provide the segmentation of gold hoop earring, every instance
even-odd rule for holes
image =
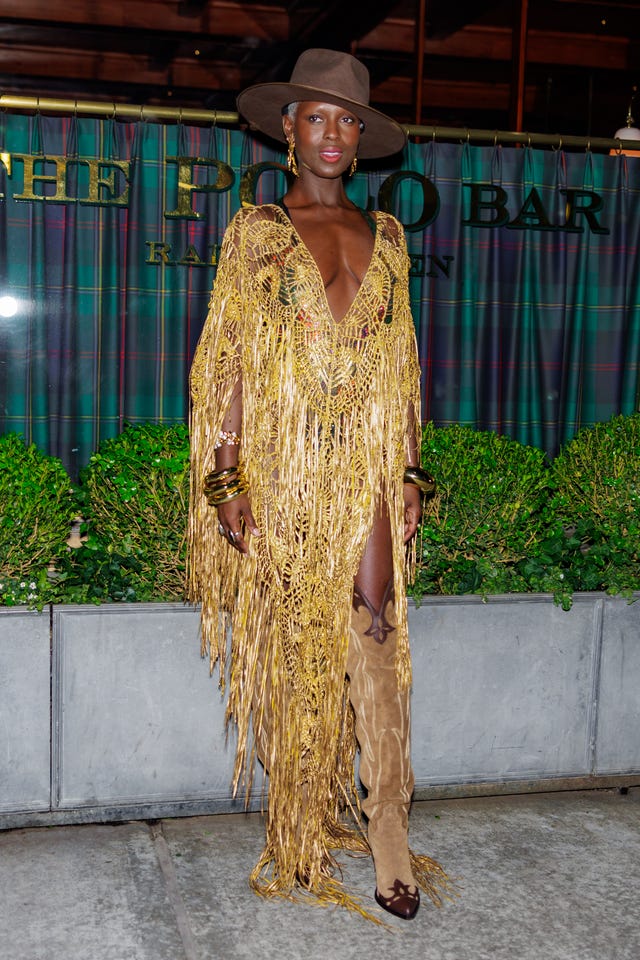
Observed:
[[[354,157],[350,167],[349,173],[350,177],[354,175],[357,169],[357,155]]]
[[[295,177],[299,177],[299,173],[294,151],[295,149],[295,142],[293,136],[288,141],[287,168]]]

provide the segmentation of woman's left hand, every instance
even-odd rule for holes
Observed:
[[[420,489],[414,484],[406,483],[404,485],[404,543],[408,542],[416,533],[422,514]]]

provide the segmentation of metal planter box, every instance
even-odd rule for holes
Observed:
[[[195,609],[177,604],[112,605],[56,607],[40,615],[19,609],[0,610],[0,827],[176,815],[244,809],[244,802],[232,799],[230,787],[234,748],[224,731],[224,701],[199,654],[199,616]],[[592,785],[640,781],[640,604],[596,594],[577,595],[571,612],[563,612],[545,595],[431,598],[409,608],[413,663],[413,752],[417,796],[446,796]],[[261,803],[259,784],[253,806]]]

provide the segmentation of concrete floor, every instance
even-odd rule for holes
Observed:
[[[439,909],[425,902],[414,921],[395,921],[377,908],[373,900],[373,872],[369,860],[344,858],[346,880],[393,929],[384,929],[343,910],[260,899],[248,890],[246,878],[262,847],[262,824],[259,815],[224,815],[148,822],[14,830],[0,834],[0,954],[10,960],[224,960],[247,958],[287,960],[375,960],[630,960],[640,958],[640,787],[623,795],[609,790],[415,803],[411,818],[413,847],[437,858],[460,880],[460,897]]]

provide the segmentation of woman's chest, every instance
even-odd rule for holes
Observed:
[[[267,257],[251,279],[254,295],[261,303],[263,318],[267,325],[286,326],[290,333],[299,328],[315,340],[329,338],[332,342],[347,341],[375,334],[378,323],[388,326],[392,322],[396,275],[376,243],[360,276],[354,273],[353,264],[339,252],[319,265],[306,246],[293,238],[273,254]]]

